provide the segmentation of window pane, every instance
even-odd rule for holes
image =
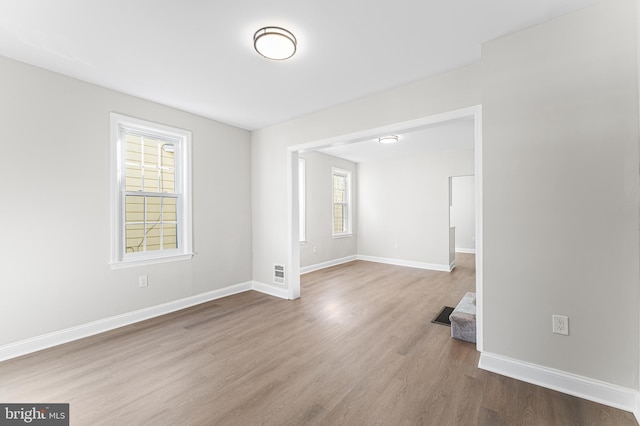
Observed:
[[[125,248],[126,253],[131,253],[140,252],[144,251],[144,224],[127,224],[125,228],[126,237],[126,244]]]
[[[125,151],[124,156],[125,162],[130,163],[134,163],[139,165],[141,162],[141,137],[128,134],[125,134]]]
[[[172,222],[177,221],[177,217],[176,212],[177,211],[176,204],[176,199],[172,198],[163,198],[163,204],[162,208],[163,216],[163,222]]]
[[[160,152],[160,171],[161,175],[160,184],[160,192],[175,193],[175,145],[170,143],[162,142]]]
[[[163,143],[159,141],[160,140],[147,138],[145,136],[143,150],[144,148],[144,166],[151,166],[156,167],[159,165],[160,145]]]
[[[175,156],[175,145],[173,144],[163,142],[161,152],[161,165],[164,167],[175,167],[175,162],[174,160]]]
[[[126,196],[125,205],[125,223],[138,222],[144,222],[144,197],[136,196]]]
[[[298,182],[299,186],[299,204],[298,208],[299,212],[299,241],[306,241],[306,173],[306,163],[304,159],[300,158],[298,161],[299,167],[299,178]]]
[[[350,222],[349,213],[350,215],[349,198],[350,172],[346,171],[342,171],[338,172],[334,170],[333,175],[333,202],[334,206],[333,227],[333,234],[345,234],[350,232]]]
[[[147,223],[146,228],[146,251],[153,251],[161,249],[160,243],[161,229],[161,225],[158,223]]]
[[[141,155],[141,137],[125,134],[125,150],[124,154],[125,162],[125,183],[127,191],[137,191],[142,189],[142,183],[141,179],[142,175],[142,170],[140,166],[142,158]]]
[[[157,169],[151,168],[144,166],[144,183],[143,188],[145,192],[159,192],[159,175]]]
[[[164,169],[160,171],[161,177],[160,183],[161,185],[160,192],[173,193],[175,192],[175,173],[174,169]]]
[[[162,192],[175,193],[175,144],[159,139],[138,136],[130,134],[125,134],[125,151],[124,155],[125,165],[125,191]]]
[[[345,221],[346,215],[346,206],[341,204],[334,204],[334,233],[340,233],[346,231]]]
[[[125,175],[126,191],[138,191],[142,190],[142,169],[138,166],[127,165],[125,169]]]
[[[144,196],[125,196],[126,210],[125,214],[126,232],[126,252],[130,253],[177,248],[177,199],[168,197]]]
[[[163,224],[162,227],[163,231],[162,233],[163,249],[177,248],[177,224]]]
[[[161,221],[161,207],[162,197],[146,197],[146,222],[151,222],[153,223]]]
[[[346,190],[345,192],[346,186],[345,177],[336,175],[334,175],[334,183],[333,188],[334,196],[333,194],[334,202],[341,203],[345,201]]]

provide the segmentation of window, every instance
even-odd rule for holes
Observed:
[[[305,160],[299,157],[298,178],[299,200],[299,238],[300,242],[305,242],[306,240],[306,172],[305,166],[306,168]]]
[[[112,193],[112,267],[156,263],[164,261],[189,259],[192,255],[190,178],[191,174],[190,144],[191,132],[112,113],[111,119]]]
[[[332,192],[333,196],[333,236],[346,236],[351,235],[351,172],[334,168],[332,170],[333,188]]]

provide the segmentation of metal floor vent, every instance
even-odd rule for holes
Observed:
[[[285,284],[285,269],[284,265],[274,265],[274,283],[277,284]]]

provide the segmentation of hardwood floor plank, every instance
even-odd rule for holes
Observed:
[[[452,339],[448,327],[429,322],[446,306],[453,306],[475,286],[474,255],[458,255],[456,270],[448,273],[357,261],[301,276],[302,299],[286,301],[255,292],[245,292],[36,353],[0,363],[0,402],[70,402],[72,425],[478,425],[637,425],[632,414],[477,369],[479,355],[473,344]]]

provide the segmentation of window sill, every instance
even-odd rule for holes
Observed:
[[[179,261],[192,260],[194,253],[189,253],[187,254],[183,254],[159,257],[149,258],[145,258],[130,260],[119,261],[110,263],[110,267],[112,270],[156,264],[167,263]]]
[[[337,239],[345,238],[349,238],[353,236],[352,232],[347,234],[336,234],[332,235],[332,238]]]

